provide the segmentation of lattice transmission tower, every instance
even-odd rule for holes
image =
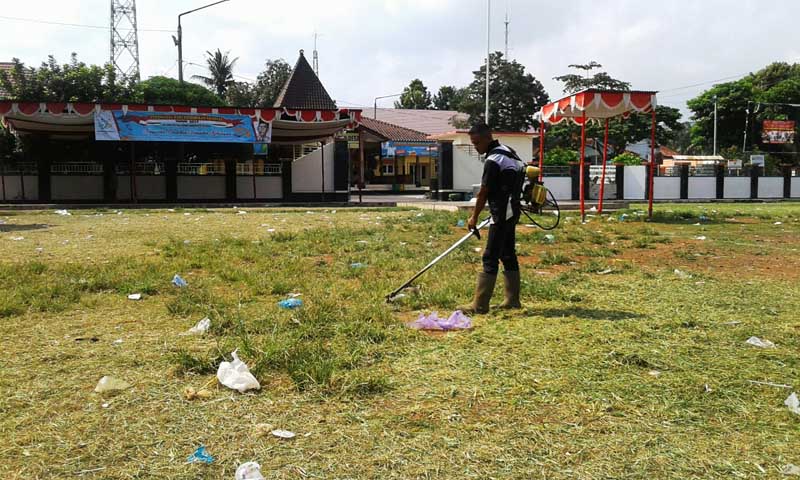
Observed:
[[[111,0],[110,21],[110,61],[117,71],[119,76],[125,79],[140,80],[140,70],[136,6],[136,0]]]

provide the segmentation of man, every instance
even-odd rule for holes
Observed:
[[[515,250],[515,229],[521,213],[520,202],[524,179],[524,165],[514,150],[494,140],[489,126],[482,123],[472,127],[469,133],[472,144],[479,153],[486,156],[480,191],[477,196],[475,207],[467,226],[469,230],[475,230],[479,217],[488,200],[489,209],[492,219],[489,230],[487,244],[483,254],[483,271],[478,274],[477,286],[472,305],[459,308],[466,313],[487,313],[499,269],[499,262],[502,261],[504,269],[505,301],[498,307],[505,309],[521,308],[520,299],[520,277],[519,266]]]

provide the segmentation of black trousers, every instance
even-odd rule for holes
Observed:
[[[505,271],[519,271],[519,265],[516,253],[516,244],[515,231],[519,218],[517,216],[503,222],[492,224],[489,229],[487,244],[482,257],[483,267],[485,273],[495,275],[499,272],[499,262],[502,261]]]

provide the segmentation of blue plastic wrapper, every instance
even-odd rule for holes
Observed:
[[[456,226],[460,228],[465,227],[465,221],[463,219],[459,219]]]
[[[206,452],[206,446],[199,446],[194,453],[187,458],[187,463],[201,463],[210,464],[214,461],[214,457]]]
[[[188,284],[183,278],[176,274],[173,278],[172,281],[173,285],[180,288],[184,288],[188,286]]]
[[[358,269],[365,268],[366,266],[365,264],[358,262],[350,264],[352,265],[349,266],[354,269]]]
[[[298,298],[291,298],[279,302],[278,304],[279,308],[291,310],[299,308],[303,306],[303,301]]]

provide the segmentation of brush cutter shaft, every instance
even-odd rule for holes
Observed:
[[[436,264],[467,241],[474,236],[480,238],[480,234],[479,231],[490,223],[491,218],[488,218],[477,225],[475,229],[471,231],[441,254],[437,257],[405,283],[387,296],[387,299],[392,299],[403,290],[412,284],[415,280],[421,276]]]

